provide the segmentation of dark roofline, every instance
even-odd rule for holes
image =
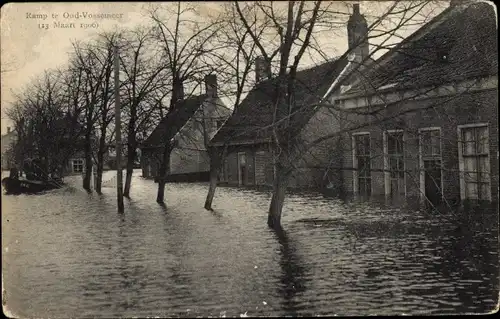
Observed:
[[[169,127],[167,125],[165,133],[168,135],[172,135],[169,139],[173,138],[196,113],[207,98],[207,94],[201,94],[199,95],[192,95],[187,98],[184,98],[182,101],[176,102],[184,104],[177,107],[162,118],[154,129],[144,141],[140,143],[139,148],[146,149],[152,149],[161,147],[161,145],[157,145],[157,142],[151,140],[158,136],[158,130],[162,130],[164,126],[166,126],[171,117],[176,116],[180,111],[184,111],[183,105],[193,102],[197,102],[197,105],[193,112],[180,127],[177,128],[174,133],[168,131]]]
[[[441,23],[445,21],[446,16],[454,11],[463,10],[465,6],[461,5],[454,6],[448,7],[439,14],[433,18],[427,23],[422,26],[413,33],[404,39],[400,42],[393,48],[389,50],[376,60],[376,68],[384,66],[390,59],[395,54],[404,46],[410,42],[415,41],[426,35]]]
[[[346,52],[339,57],[317,64],[310,66],[304,68],[296,71],[296,74],[295,81],[302,82],[299,78],[299,73],[309,71],[315,68],[328,64],[335,64],[340,63],[341,59],[346,59],[349,54],[350,54],[351,50],[347,50]],[[269,83],[271,83],[277,80],[279,76],[274,76],[271,78],[269,78],[255,84],[249,92],[249,93],[254,90],[258,88],[260,86],[264,86]],[[239,102],[240,106],[248,97],[249,99],[250,94],[247,94],[244,99]],[[332,80],[335,81],[338,76],[338,73],[337,76]],[[287,71],[286,74],[289,74],[290,71]],[[334,70],[334,68],[331,69]]]
[[[333,60],[329,60],[297,71],[296,78],[297,83],[304,89],[303,105],[310,105],[309,110],[304,113],[305,118],[309,118],[314,109],[314,105],[320,101],[330,86],[330,81],[326,84],[325,78],[333,78],[332,81],[336,79],[347,63],[347,51],[343,55]],[[211,140],[210,145],[217,146],[227,144],[235,145],[246,144],[253,144],[262,142],[262,138],[255,139],[255,137],[239,139],[246,134],[242,132],[238,133],[238,140],[234,142],[230,127],[238,127],[240,124],[231,123],[232,119],[238,118],[238,108],[245,107],[245,111],[248,105],[252,104],[255,97],[255,92],[265,88],[273,87],[278,79],[278,75],[270,79],[267,79],[254,85],[244,99],[236,106],[236,110],[226,121],[223,126],[219,129]],[[311,88],[308,79],[304,76],[311,76],[310,72],[315,73],[316,70],[323,70],[321,77],[315,80],[317,83]],[[263,100],[259,100],[259,110],[266,105],[272,103],[270,97]],[[248,115],[246,111],[242,114]],[[263,129],[261,126],[258,130]]]
[[[425,24],[413,33],[404,39],[393,48],[388,51],[375,61],[374,70],[382,68],[394,58],[396,54],[398,54],[400,49],[411,42],[417,41],[431,32],[436,28],[447,20],[451,14],[467,10],[469,6],[478,3],[482,3],[485,1],[475,1],[473,2],[467,2],[457,5],[448,7]],[[346,100],[362,96],[370,96],[378,94],[382,92],[390,92],[402,90],[406,90],[409,88],[402,88],[398,89],[392,88],[387,88],[382,90],[378,90],[374,92],[366,93],[368,92],[355,92],[351,94],[343,94],[338,97],[339,99]],[[358,80],[353,83],[353,86],[358,84]]]

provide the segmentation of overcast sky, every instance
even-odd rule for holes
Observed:
[[[13,98],[12,92],[19,90],[33,78],[48,69],[64,65],[67,61],[71,46],[71,41],[91,39],[96,33],[120,27],[130,27],[147,22],[147,17],[143,9],[144,3],[131,2],[115,3],[101,2],[99,3],[9,3],[1,7],[1,32],[0,36],[2,72],[1,77],[1,101],[2,117],[1,134],[5,133],[9,124],[4,111],[8,108]],[[83,22],[96,21],[92,19],[65,19],[64,14],[73,14],[78,12],[103,13],[122,15],[122,19],[106,19],[98,21],[99,25],[97,29],[82,29],[79,24]],[[347,30],[344,36],[337,36],[327,39],[338,50],[342,51],[347,49]],[[381,5],[367,2],[361,2],[361,12],[364,13],[372,11]],[[52,27],[55,21],[66,22],[75,22],[75,28],[65,29]],[[215,2],[203,4],[206,10],[216,10],[219,4]],[[43,14],[49,15],[44,21],[34,16]],[[49,29],[41,29],[38,24],[49,24]],[[53,18],[52,14],[57,14],[59,18]],[[411,29],[406,32],[409,34],[415,31]],[[343,52],[337,52],[340,56]],[[432,13],[437,14],[440,10]]]

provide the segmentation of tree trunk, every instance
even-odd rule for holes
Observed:
[[[103,162],[101,161],[97,163],[97,167],[96,182],[96,186],[95,186],[97,194],[102,194],[102,186],[103,168]]]
[[[273,193],[270,205],[268,217],[268,226],[273,229],[278,230],[282,230],[281,223],[281,216],[287,188],[290,176],[290,173],[286,171],[277,164],[276,171],[276,175],[273,184]]]
[[[131,184],[133,172],[133,162],[131,165],[128,161],[127,163],[126,172],[126,177],[123,196],[127,198],[130,198],[130,194]]]
[[[85,137],[84,155],[85,159],[84,177],[83,180],[83,188],[88,191],[91,191],[91,184],[90,186],[91,180],[92,161],[91,138],[91,132],[87,130]]]
[[[133,169],[135,157],[135,148],[134,146],[129,144],[127,151],[127,156],[126,175],[126,179],[124,189],[124,197],[130,198],[131,180],[132,182]]]
[[[97,163],[96,182],[95,189],[98,194],[102,194],[102,178],[103,174],[104,158],[104,149],[105,145],[100,140],[99,151],[98,149],[97,159]]]
[[[204,207],[204,208],[208,210],[212,210],[212,204],[216,189],[222,161],[223,155],[220,150],[214,148],[210,149],[210,184]]]
[[[167,146],[164,150],[162,161],[160,166],[157,179],[158,179],[158,183],[157,202],[163,204],[164,202],[164,193],[166,181],[166,177],[168,170],[169,172],[170,157],[172,150],[171,146]]]

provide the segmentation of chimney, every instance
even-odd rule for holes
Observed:
[[[359,3],[355,3],[357,4],[353,4],[353,16],[359,16],[360,14],[360,8]]]
[[[205,91],[207,95],[207,96],[211,97],[215,97],[214,98],[218,96],[217,87],[217,76],[214,74],[210,74],[205,76]]]
[[[183,100],[184,98],[184,89],[182,80],[181,80],[179,75],[179,71],[177,70],[176,74],[173,79],[173,89],[176,93],[176,100],[179,101]]]
[[[367,22],[365,18],[360,12],[360,5],[356,3],[357,4],[353,4],[353,13],[349,18],[347,27],[348,35],[348,41],[349,49],[354,54],[356,61],[360,62],[366,58],[369,54],[368,31],[368,26]]]
[[[255,59],[255,67],[256,83],[258,83],[266,79],[270,79],[271,77],[271,72],[270,63],[263,57],[260,56]]]

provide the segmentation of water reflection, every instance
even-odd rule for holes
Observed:
[[[428,250],[432,252],[435,259],[435,263],[425,263],[427,273],[438,273],[444,278],[451,278],[454,282],[453,288],[447,291],[450,295],[447,302],[441,302],[441,309],[450,313],[456,312],[457,307],[463,312],[475,312],[490,311],[494,309],[498,300],[499,281],[498,276],[498,250],[494,248],[498,240],[498,236],[492,236],[491,227],[486,227],[485,223],[495,223],[494,216],[490,215],[483,218],[471,217],[467,218],[467,222],[461,220],[447,229],[439,231],[428,232]],[[436,289],[429,289],[428,293],[430,297],[439,293]]]
[[[42,196],[2,196],[2,267],[8,304],[18,316],[59,318],[74,317],[219,316],[238,317],[245,313],[249,316],[272,316],[402,314],[484,313],[493,309],[498,299],[498,212],[478,211],[471,212],[429,211],[408,208],[394,209],[384,203],[348,202],[328,199],[316,194],[291,194],[286,201],[283,216],[285,232],[272,232],[266,226],[269,193],[220,187],[214,199],[214,212],[203,209],[207,184],[168,184],[165,207],[155,203],[156,183],[134,177],[134,192],[131,200],[125,200],[125,214],[117,214],[115,189],[103,189],[103,196],[90,195],[80,189],[81,180],[76,179],[74,188],[59,189]]]
[[[282,273],[281,284],[278,288],[278,293],[283,296],[282,308],[287,316],[298,316],[297,309],[300,302],[297,301],[297,295],[301,295],[306,290],[305,279],[305,270],[296,252],[293,241],[292,242],[284,229],[273,231],[279,242],[280,257],[279,264]]]

